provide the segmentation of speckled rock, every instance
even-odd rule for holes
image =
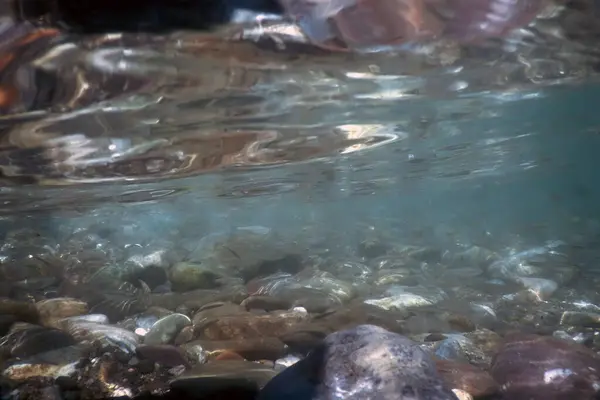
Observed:
[[[308,357],[294,364],[268,383],[259,396],[259,400],[275,400],[284,398],[291,400],[319,400],[332,399],[361,400],[457,400],[456,396],[443,382],[436,369],[433,359],[415,343],[407,338],[373,325],[362,325],[351,329],[334,333],[328,336],[322,345],[311,352]]]

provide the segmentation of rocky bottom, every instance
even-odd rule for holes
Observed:
[[[600,393],[600,310],[596,276],[587,265],[597,258],[579,246],[555,242],[517,252],[505,252],[474,246],[445,249],[364,241],[352,254],[341,257],[282,244],[265,230],[245,230],[196,247],[185,259],[167,259],[151,255],[139,258],[136,268],[106,268],[96,253],[78,252],[29,255],[0,264],[0,361],[1,365],[0,394],[1,399],[72,400],[127,399],[398,400],[494,399],[519,400],[597,399]]]

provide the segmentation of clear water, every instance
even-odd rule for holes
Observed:
[[[2,165],[2,212],[5,228],[28,221],[35,228],[45,226],[59,234],[100,224],[114,234],[113,245],[160,240],[175,241],[229,227],[256,225],[328,236],[339,244],[351,244],[367,226],[388,234],[465,244],[486,241],[502,243],[538,241],[589,234],[596,224],[595,150],[599,115],[592,106],[599,96],[595,68],[597,57],[592,32],[584,36],[572,26],[584,17],[575,10],[551,9],[547,16],[503,40],[463,47],[449,42],[372,54],[330,54],[288,41],[285,50],[274,48],[269,40],[224,42],[217,34],[186,32],[158,35],[145,34],[69,35],[20,25],[6,30],[5,51],[10,60],[5,72]],[[283,31],[276,21],[272,30]]]
[[[305,43],[293,43],[279,25],[276,33],[288,43],[280,49],[270,40],[227,41],[230,30],[202,33],[74,35],[22,26],[10,28],[0,35],[4,68],[1,85],[0,226],[4,238],[0,256],[5,264],[34,257],[54,257],[64,263],[69,274],[85,263],[91,276],[109,269],[116,284],[129,271],[156,264],[169,268],[174,263],[196,257],[201,239],[236,233],[241,227],[261,234],[274,231],[285,242],[301,246],[310,266],[339,262],[373,264],[357,250],[364,243],[437,249],[442,254],[459,254],[476,246],[496,253],[510,265],[512,257],[555,256],[558,242],[562,264],[575,265],[586,278],[561,287],[556,303],[600,303],[595,287],[600,229],[600,191],[597,178],[600,123],[597,37],[594,14],[559,8],[506,38],[468,47],[443,41],[370,54],[329,53]],[[456,282],[427,281],[446,290]],[[420,280],[437,273],[433,262]],[[502,296],[516,291],[509,285]],[[558,263],[547,259],[534,265]],[[540,272],[536,277],[557,280]],[[489,282],[499,278],[489,271]]]

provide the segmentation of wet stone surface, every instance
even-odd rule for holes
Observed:
[[[19,280],[15,288],[0,293],[0,398],[14,400],[96,400],[113,399],[184,400],[229,398],[239,400],[376,400],[511,400],[596,399],[600,385],[600,322],[600,299],[592,277],[577,282],[579,264],[571,261],[569,251],[556,242],[510,252],[474,246],[447,249],[401,244],[375,236],[360,242],[343,257],[314,249],[314,254],[262,227],[247,227],[229,235],[211,235],[194,243],[184,255],[164,257],[127,253],[126,265],[135,264],[131,269],[106,268],[98,251],[47,255],[40,246],[43,257],[19,271],[14,262],[24,262],[22,257],[0,266],[0,277]],[[166,254],[162,249],[150,254]]]

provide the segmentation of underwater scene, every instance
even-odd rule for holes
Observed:
[[[591,400],[600,398],[600,4],[595,0],[327,0],[122,1],[22,0],[0,2],[0,400]]]

